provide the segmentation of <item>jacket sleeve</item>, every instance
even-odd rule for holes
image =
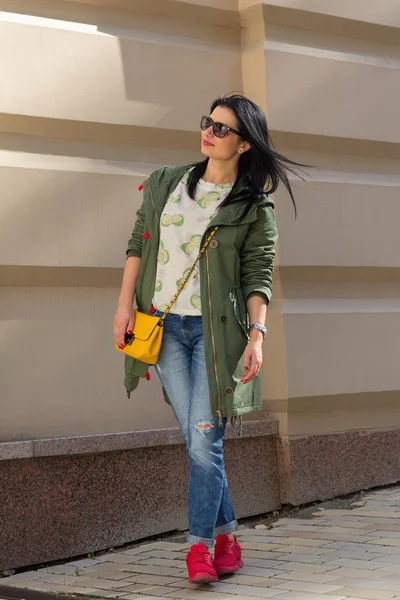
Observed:
[[[250,225],[241,254],[241,287],[244,300],[247,301],[248,297],[253,294],[262,294],[266,299],[268,304],[272,294],[272,276],[274,268],[275,246],[278,236],[274,209],[272,202],[266,206],[259,207],[257,211],[257,219]]]
[[[133,256],[141,258],[142,254],[142,249],[143,239],[142,237],[144,229],[144,205],[145,201],[144,199],[141,206],[138,210],[136,214],[136,221],[133,229],[132,234],[127,246],[126,255],[127,258]]]

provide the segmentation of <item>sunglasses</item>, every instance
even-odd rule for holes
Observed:
[[[214,136],[218,138],[222,138],[226,136],[229,131],[237,135],[241,136],[240,132],[220,122],[214,122],[211,117],[203,116],[201,119],[200,126],[203,131],[205,131],[211,127],[212,127]]]

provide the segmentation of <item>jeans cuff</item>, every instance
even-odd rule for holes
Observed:
[[[187,538],[187,540],[191,545],[196,544],[200,544],[198,543],[203,542],[206,547],[209,548],[213,545],[214,540],[209,538],[205,538],[189,534]]]
[[[236,530],[237,530],[238,525],[236,520],[233,521],[229,523],[215,528],[215,534],[218,535],[227,534],[231,533]]]

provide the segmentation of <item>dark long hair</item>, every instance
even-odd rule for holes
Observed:
[[[240,156],[238,168],[238,175],[231,192],[219,206],[220,210],[229,203],[241,201],[243,198],[234,199],[237,189],[242,186],[246,189],[246,196],[251,198],[251,202],[248,202],[240,218],[245,217],[253,205],[258,205],[263,202],[265,194],[271,194],[276,191],[280,182],[284,184],[292,200],[296,217],[297,215],[297,207],[287,174],[289,172],[299,176],[296,168],[306,166],[295,162],[277,152],[271,140],[265,115],[259,106],[241,94],[233,94],[218,98],[211,104],[210,115],[218,105],[228,108],[235,114],[238,121],[242,139],[250,144],[251,148]],[[195,193],[198,182],[205,172],[209,158],[195,164],[189,176],[187,187],[189,196],[195,200]]]

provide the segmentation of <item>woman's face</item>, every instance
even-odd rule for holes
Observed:
[[[204,155],[215,160],[230,160],[234,157],[240,158],[240,151],[245,151],[246,147],[246,143],[242,140],[240,136],[230,131],[222,138],[219,138],[214,135],[212,125],[207,130],[202,131],[201,140],[201,150]],[[229,108],[221,106],[217,106],[210,116],[214,122],[222,123],[238,131],[239,131],[239,125],[235,115]]]

